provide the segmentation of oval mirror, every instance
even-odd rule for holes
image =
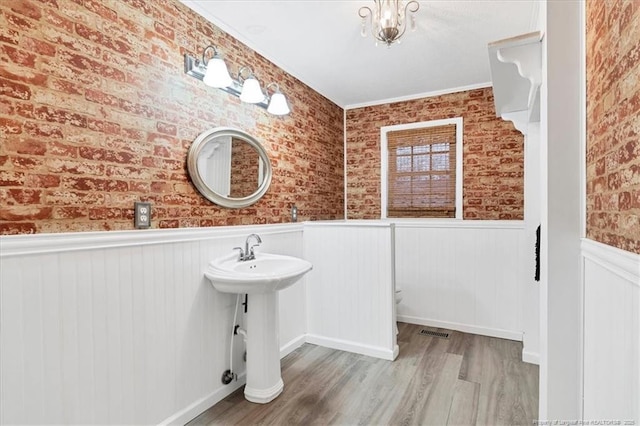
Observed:
[[[271,183],[272,171],[269,159],[265,150],[255,138],[244,132],[233,128],[219,127],[204,132],[196,138],[189,149],[187,161],[188,171],[192,181],[201,194],[209,200],[223,207],[238,208],[249,206],[258,201],[267,191]]]

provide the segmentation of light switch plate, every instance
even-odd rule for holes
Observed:
[[[143,229],[150,228],[151,224],[151,202],[134,202],[134,224],[135,228],[139,229]]]

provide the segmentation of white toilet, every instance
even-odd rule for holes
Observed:
[[[402,300],[402,290],[400,289],[396,289],[395,292],[395,299],[396,307],[395,311],[396,315],[396,322],[395,329],[397,335],[399,332],[397,325],[398,306],[399,304]]]

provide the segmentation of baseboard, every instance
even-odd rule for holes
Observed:
[[[344,340],[325,337],[311,334],[307,334],[306,338],[306,342],[329,348],[360,354],[387,360],[392,360],[395,358],[394,350],[382,347],[366,345]]]
[[[523,350],[522,353],[522,361],[528,363],[538,365],[540,365],[540,358],[539,353],[530,352]]]
[[[432,327],[442,328],[486,336],[501,338],[510,340],[521,341],[523,340],[523,333],[521,332],[483,327],[472,325],[436,320],[418,317],[402,315],[397,315],[397,321]]]
[[[280,358],[283,358],[307,342],[306,335],[304,334],[297,337],[288,342],[280,348]]]
[[[226,386],[195,402],[179,412],[162,421],[159,425],[183,425],[199,415],[235,391],[246,383],[246,373],[242,373],[238,377],[237,381],[232,382],[229,386]],[[280,350],[280,358],[284,357],[299,347],[306,343],[306,335],[301,335],[282,346]]]
[[[227,386],[221,388],[208,395],[162,421],[158,425],[183,425],[196,417],[238,389],[246,383],[246,373],[242,373],[238,377],[236,381],[234,381]]]

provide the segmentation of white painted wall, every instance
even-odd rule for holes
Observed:
[[[533,256],[533,252],[525,252],[525,240],[524,223],[520,221],[400,221],[396,222],[396,287],[402,289],[403,299],[398,309],[398,318],[402,321],[522,341],[523,331],[523,305],[521,298],[523,293],[526,258]],[[531,311],[537,311],[536,304],[525,308]]]
[[[395,315],[393,246],[393,225],[379,221],[336,221],[332,222],[307,222],[304,228],[304,257],[315,266],[307,275],[307,298],[308,330],[307,341],[324,346],[391,360],[397,356],[397,347],[394,321]]]
[[[628,422],[626,424],[640,424],[640,256],[586,239],[582,243],[582,252],[585,268],[584,293],[584,420],[614,419]]]
[[[207,262],[241,244],[249,233],[257,232],[265,242],[257,250],[302,256],[302,224],[263,226],[10,236],[0,238],[0,332],[1,424],[155,424],[163,422],[184,423],[243,384],[242,341],[237,337],[233,364],[241,376],[239,381],[225,387],[220,381],[222,372],[229,368],[229,344],[236,296],[217,293],[202,274]],[[281,293],[280,312],[280,343],[284,346],[303,341],[306,324],[304,284],[299,283]]]

